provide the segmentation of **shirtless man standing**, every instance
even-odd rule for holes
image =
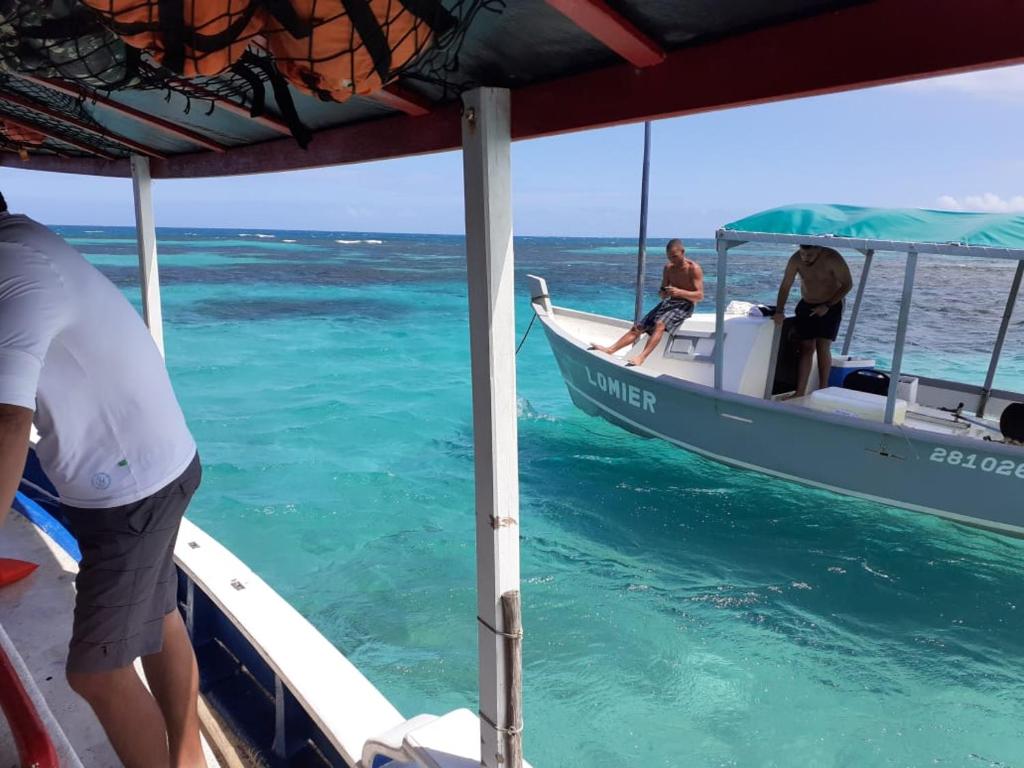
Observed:
[[[628,359],[627,366],[640,366],[657,346],[666,330],[673,331],[693,314],[695,303],[703,299],[703,271],[699,264],[685,257],[685,247],[680,239],[672,239],[666,245],[667,263],[664,268],[659,293],[661,301],[624,335],[609,347],[594,344],[589,348],[610,354],[633,344],[642,334],[647,333],[649,338],[642,352]]]
[[[814,353],[817,352],[819,386],[825,386],[831,369],[831,343],[836,339],[842,316],[843,299],[854,285],[848,266],[840,254],[832,248],[813,246],[802,246],[790,257],[778,294],[774,321],[781,326],[785,316],[785,305],[795,278],[799,274],[802,297],[796,308],[795,332],[800,342],[800,354],[798,370],[798,384],[795,397],[801,397],[806,394]]]

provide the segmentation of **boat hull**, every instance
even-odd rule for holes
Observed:
[[[603,418],[634,433],[663,440],[721,462],[853,496],[939,516],[1011,535],[1024,536],[1024,451],[1011,446],[881,424],[720,391],[667,376],[654,376],[624,365],[620,359],[589,351],[542,312],[537,313],[573,402],[583,411]]]

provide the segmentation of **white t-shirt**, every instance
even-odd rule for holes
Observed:
[[[143,321],[121,292],[80,254],[56,234],[25,216],[0,213],[0,402],[34,409],[34,422],[39,434],[37,456],[64,503],[75,507],[101,508],[133,503],[155,492],[182,474],[196,454],[196,447],[175,397],[162,358]]]

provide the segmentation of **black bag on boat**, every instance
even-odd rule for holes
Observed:
[[[105,28],[95,14],[75,0],[0,0],[0,71],[21,73],[38,77],[73,80],[89,87],[110,90],[132,86],[138,83],[138,52],[128,47],[111,31]]]
[[[890,376],[881,372],[869,369],[855,370],[847,375],[843,382],[842,388],[884,396],[889,392]]]
[[[1017,442],[1024,442],[1024,403],[1015,402],[1008,405],[1001,414],[1000,421],[1000,430],[1004,438]]]

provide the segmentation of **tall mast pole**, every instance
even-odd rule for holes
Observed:
[[[645,271],[647,230],[650,163],[651,137],[651,122],[644,122],[644,144],[640,218],[638,252],[634,322],[640,322],[643,312],[644,275]]]

